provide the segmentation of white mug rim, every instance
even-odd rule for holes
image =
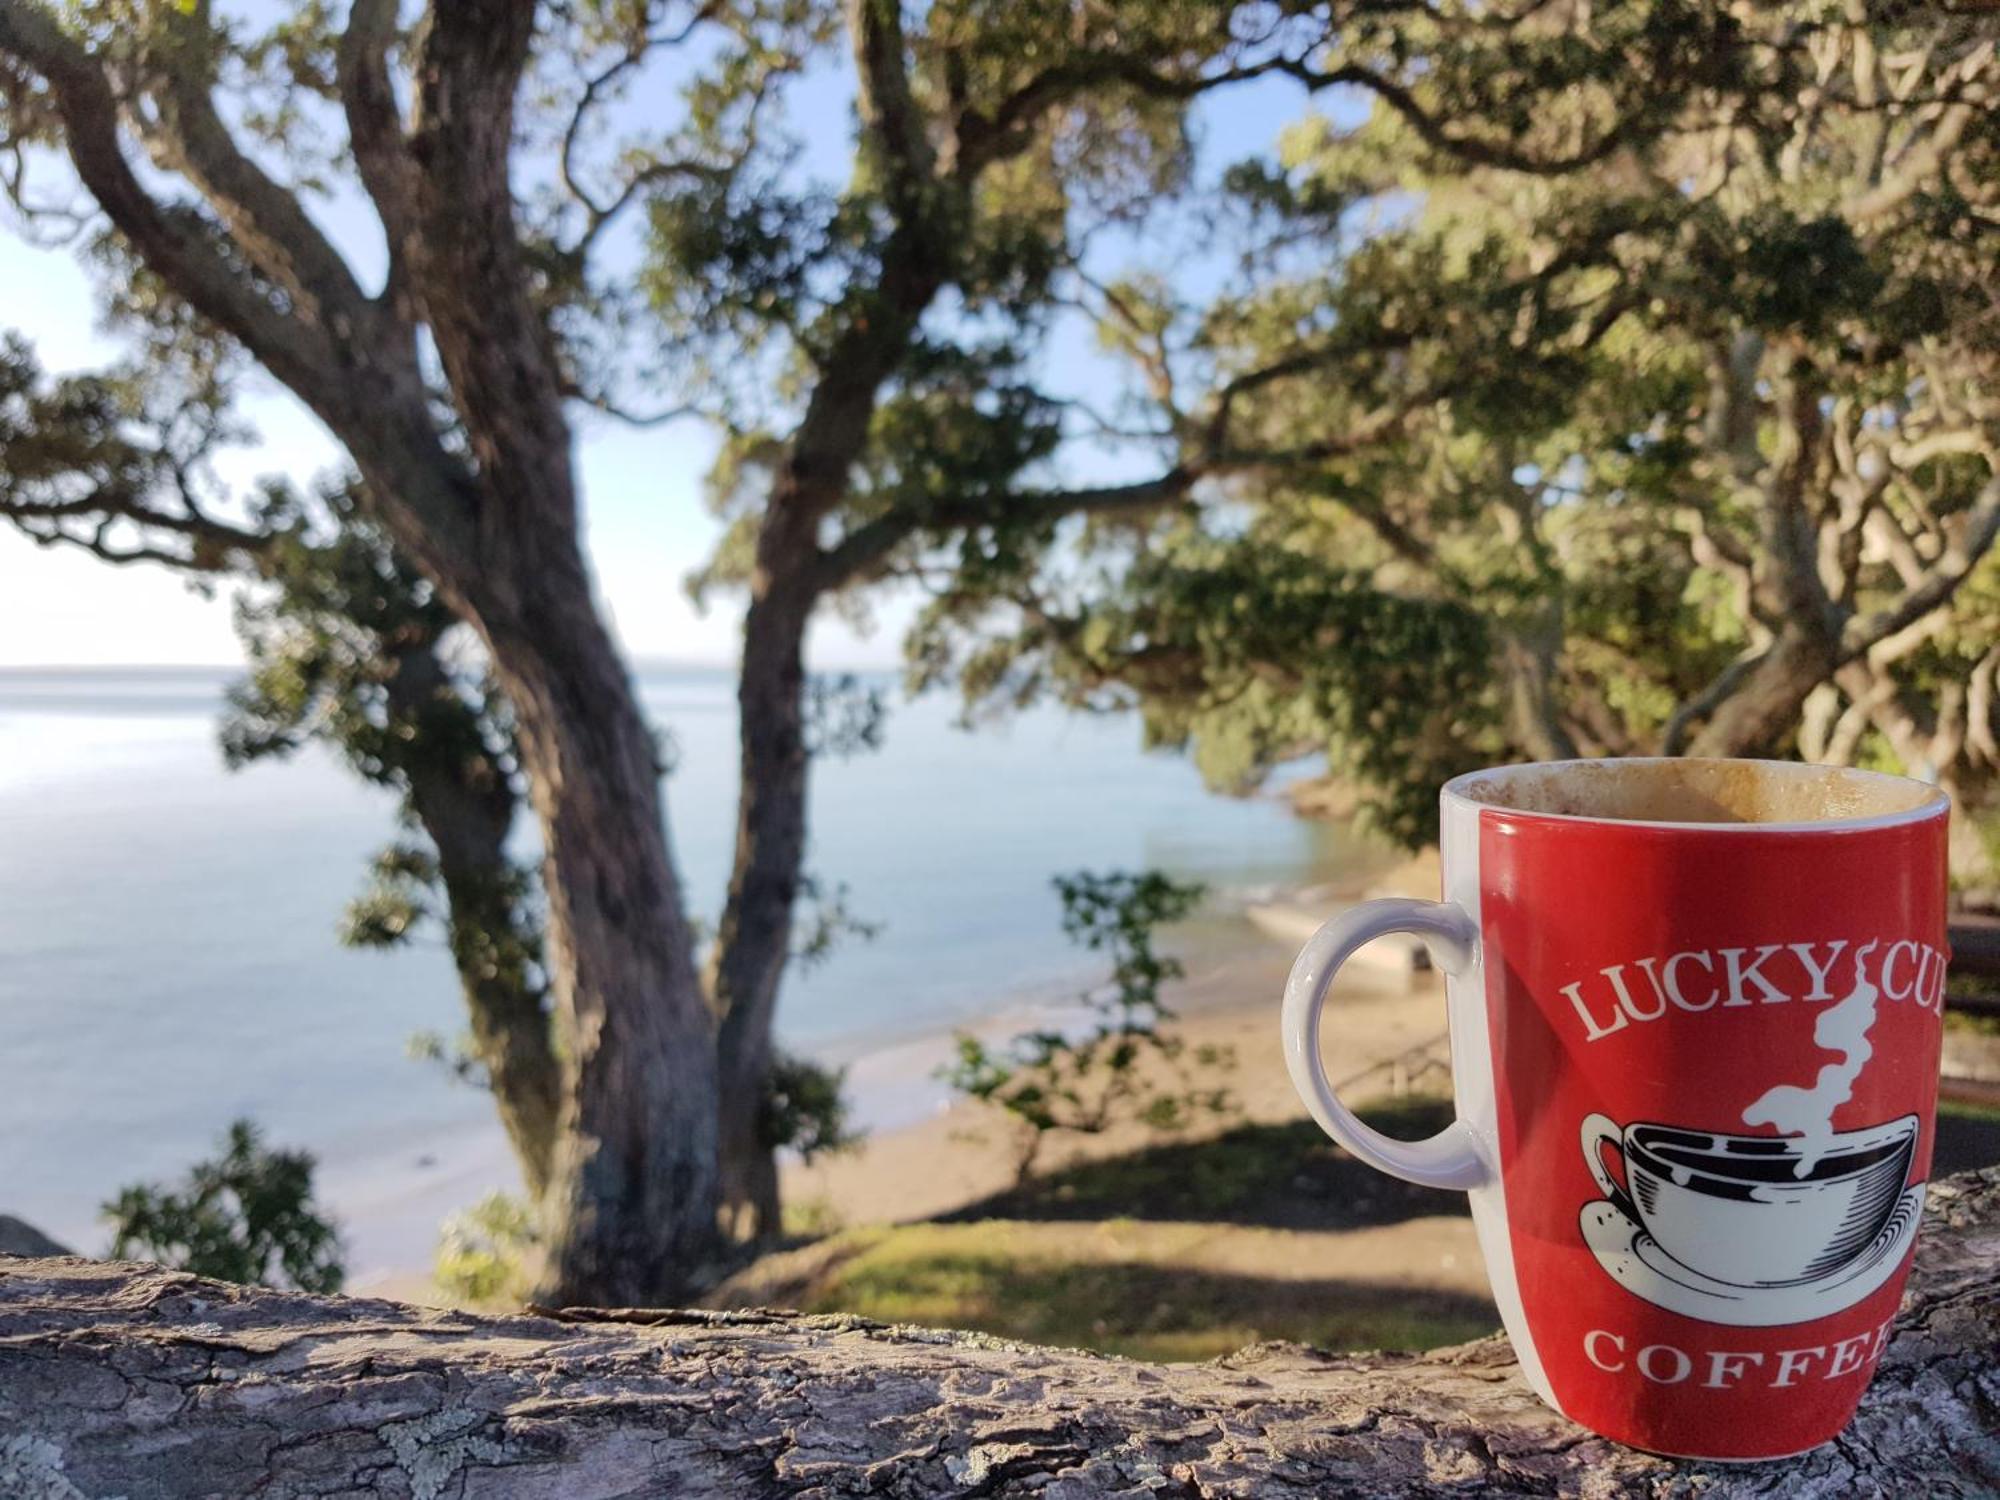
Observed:
[[[1948,814],[1951,798],[1934,783],[1881,771],[1752,757],[1681,757],[1649,756],[1582,758],[1553,761],[1520,761],[1463,773],[1443,785],[1441,800],[1513,820],[1732,836],[1767,834],[1850,834],[1919,823]],[[1920,788],[1926,794],[1915,806],[1891,812],[1848,817],[1779,822],[1707,822],[1626,818],[1592,814],[1558,813],[1516,807],[1470,795],[1470,789],[1486,782],[1503,783],[1510,775],[1530,770],[1558,770],[1602,766],[1608,763],[1632,765],[1750,765],[1781,769],[1783,774],[1805,776],[1816,774],[1857,778],[1890,787]]]

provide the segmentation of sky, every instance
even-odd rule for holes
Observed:
[[[714,437],[694,421],[641,431],[587,413],[577,419],[576,448],[588,539],[603,608],[627,650],[635,659],[726,665],[736,657],[741,604],[724,597],[698,612],[681,581],[710,554],[720,527],[703,505],[702,480],[714,453]],[[0,665],[232,665],[239,661],[227,591],[206,598],[179,577],[151,565],[113,566],[74,549],[40,547],[0,525]],[[100,367],[116,359],[119,346],[99,328],[90,283],[70,250],[33,248],[0,221],[0,332],[15,330],[31,340],[45,368],[60,372]],[[229,482],[246,486],[261,475],[284,475],[300,483],[337,466],[338,450],[319,423],[273,381],[261,375],[247,387],[241,409],[258,433],[253,445],[227,454],[217,467]],[[1259,84],[1232,90],[1202,107],[1195,123],[1205,170],[1273,147],[1280,130],[1305,112],[1306,98],[1288,84]],[[918,601],[908,593],[872,600],[874,627],[864,634],[831,616],[816,622],[809,653],[816,670],[887,667],[900,661],[900,636]],[[851,109],[836,80],[806,79],[792,107],[808,146],[807,170],[842,173],[851,132]],[[378,257],[356,207],[315,208],[324,228],[361,266]],[[1087,370],[1088,351],[1058,347],[1052,356]],[[1110,378],[1086,373],[1082,390]]]

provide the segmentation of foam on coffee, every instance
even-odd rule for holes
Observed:
[[[1523,812],[1626,821],[1713,824],[1795,824],[1864,819],[1916,811],[1941,801],[1944,793],[1920,783],[1874,772],[1772,761],[1677,758],[1573,761],[1499,768],[1457,779],[1447,789],[1481,804]]]

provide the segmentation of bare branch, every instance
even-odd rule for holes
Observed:
[[[684,26],[670,32],[651,34],[636,32],[612,62],[588,77],[558,144],[558,172],[566,189],[588,215],[593,228],[616,215],[624,200],[628,200],[637,187],[629,184],[612,204],[600,204],[582,182],[577,155],[592,114],[627,76],[643,64],[656,49],[685,43],[701,25],[717,16],[721,6],[715,0],[697,7]]]
[[[720,184],[726,183],[732,175],[733,168],[677,158],[652,161],[632,173],[613,198],[601,205],[576,193],[588,216],[584,230],[570,250],[572,254],[587,255],[598,239],[649,188],[678,177]]]
[[[710,418],[714,413],[695,402],[686,402],[648,412],[635,411],[625,407],[601,392],[589,392],[571,383],[564,393],[596,412],[636,429],[649,429],[662,427],[687,418]]]
[[[417,207],[416,165],[410,156],[388,63],[388,52],[395,39],[398,0],[354,0],[337,54],[337,75],[357,169],[387,234],[392,263],[384,298],[393,301],[400,284],[406,242],[414,230]]]
[[[999,502],[943,502],[921,511],[901,509],[857,527],[820,556],[815,573],[820,590],[841,587],[870,571],[906,540],[918,534],[990,525],[1031,526],[1047,524],[1075,514],[1139,513],[1185,500],[1200,476],[1193,468],[1177,467],[1153,478],[1120,485],[1011,493]]]
[[[1676,707],[1663,731],[1661,754],[1672,755],[1683,754],[1695,726],[1732,695],[1737,689],[1771,654],[1770,648],[1761,648],[1737,657],[1711,679],[1703,690]]]

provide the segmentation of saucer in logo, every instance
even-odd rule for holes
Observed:
[[[1735,1326],[1775,1326],[1823,1317],[1860,1301],[1896,1274],[1913,1241],[1923,1204],[1923,1185],[1907,1182],[1919,1126],[1915,1115],[1807,1143],[1795,1138],[1735,1135],[1651,1123],[1622,1128],[1600,1114],[1582,1124],[1583,1156],[1605,1197],[1583,1205],[1579,1221],[1583,1239],[1604,1270],[1634,1295],[1682,1315]],[[1621,1159],[1623,1182],[1610,1171],[1607,1153]]]
[[[1774,1287],[1750,1287],[1713,1280],[1678,1263],[1614,1203],[1600,1200],[1584,1205],[1579,1222],[1585,1241],[1602,1268],[1631,1293],[1669,1311],[1710,1323],[1751,1327],[1767,1327],[1808,1321],[1836,1313],[1866,1298],[1894,1276],[1912,1245],[1921,1215],[1924,1190],[1919,1185],[1904,1192],[1875,1243],[1854,1263],[1817,1281]]]

